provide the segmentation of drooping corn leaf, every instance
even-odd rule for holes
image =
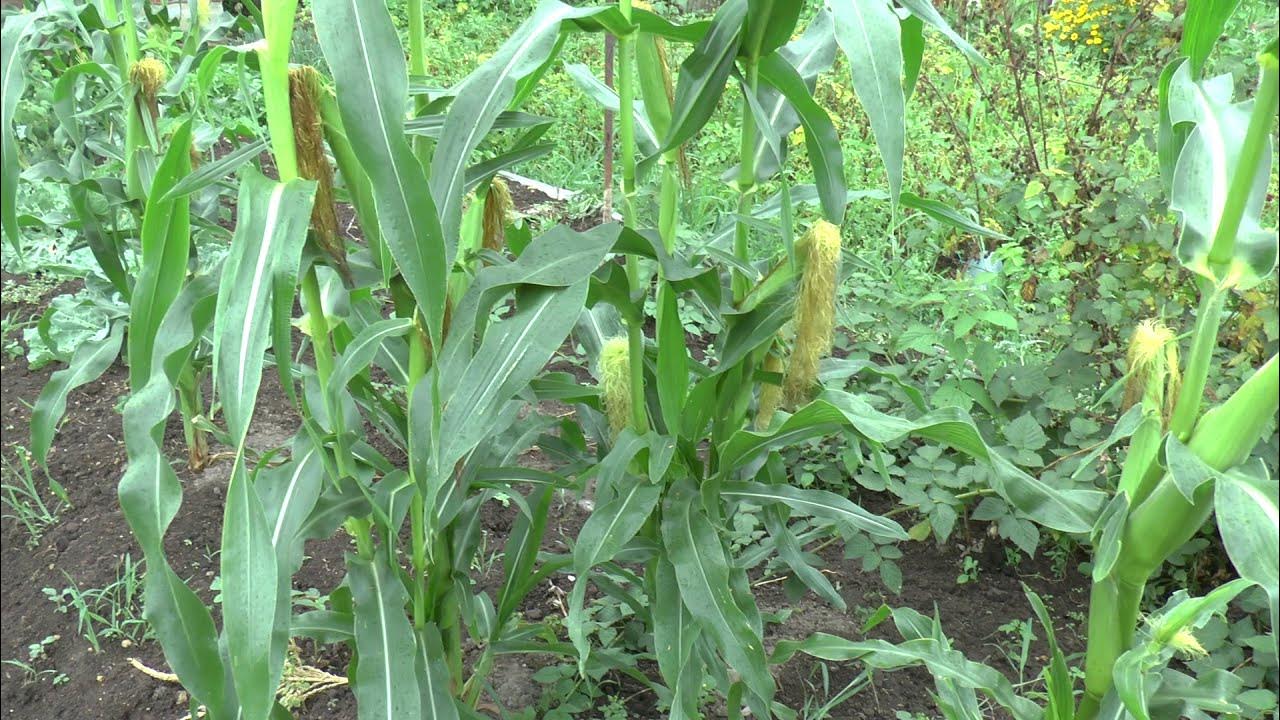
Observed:
[[[1275,482],[1270,479],[1264,465],[1259,461],[1227,472],[1217,481],[1214,498],[1218,527],[1223,543],[1234,566],[1241,576],[1256,583],[1265,590],[1269,598],[1272,628],[1280,627],[1280,519],[1280,493]]]
[[[656,560],[654,581],[655,593],[652,610],[655,653],[661,675],[672,693],[671,720],[688,720],[699,717],[699,696],[702,683],[702,663],[696,658],[694,645],[701,633],[701,629],[683,603],[674,568],[666,555],[660,555]]]
[[[763,453],[807,439],[829,435],[841,428],[851,429],[874,442],[884,444],[915,435],[946,444],[991,466],[989,481],[998,494],[1038,523],[1065,532],[1087,532],[1093,527],[1106,500],[1106,494],[1092,490],[1055,487],[1022,471],[986,444],[970,416],[958,407],[942,408],[912,420],[881,413],[856,395],[830,389],[768,432],[737,431],[721,449],[721,467],[736,468]]]
[[[826,220],[839,225],[843,219],[847,193],[844,177],[843,159],[839,138],[829,115],[815,101],[798,70],[779,54],[773,54],[762,59],[759,66],[760,79],[784,96],[799,119],[804,129],[806,147]]]
[[[45,465],[56,428],[66,410],[67,398],[71,391],[100,377],[111,365],[118,356],[124,335],[124,323],[116,322],[107,336],[101,340],[80,345],[66,368],[56,371],[42,389],[32,409],[30,424],[31,450],[34,458],[40,465]]]
[[[1232,254],[1224,267],[1209,267],[1209,256],[1226,206],[1230,187],[1240,161],[1253,103],[1232,103],[1233,81],[1228,75],[1197,82],[1192,77],[1190,63],[1183,63],[1172,75],[1169,90],[1169,120],[1174,127],[1187,122],[1195,125],[1180,152],[1173,175],[1170,208],[1181,216],[1183,229],[1177,246],[1177,257],[1184,266],[1214,283],[1246,289],[1254,286],[1268,276],[1277,264],[1276,230],[1262,227],[1261,211],[1265,202],[1272,157],[1270,135],[1266,137],[1252,183],[1249,187]]]

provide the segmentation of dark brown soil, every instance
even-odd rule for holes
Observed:
[[[1,525],[0,658],[28,661],[28,645],[57,635],[33,665],[37,671],[51,671],[33,679],[12,664],[3,665],[0,717],[28,720],[176,720],[187,712],[180,687],[148,677],[128,663],[130,657],[161,671],[168,669],[154,641],[131,644],[106,639],[96,654],[77,630],[75,614],[62,614],[41,590],[76,585],[85,590],[114,582],[121,557],[142,558],[118,508],[115,486],[125,466],[119,405],[126,391],[127,371],[118,364],[97,381],[73,392],[49,462],[49,475],[67,489],[72,504],[33,547],[23,526],[6,516]],[[768,643],[821,631],[857,638],[867,613],[886,603],[939,614],[957,649],[1019,677],[1002,653],[1017,646],[998,628],[1009,621],[1032,616],[1020,588],[1024,581],[1049,601],[1066,651],[1079,652],[1085,580],[1070,569],[1067,579],[1054,580],[1045,559],[1025,561],[1016,573],[1005,565],[1002,549],[987,541],[987,547],[912,543],[904,547],[905,588],[900,596],[888,595],[875,574],[864,573],[833,546],[824,553],[828,569],[851,610],[843,614],[808,596],[792,603],[774,578],[755,578],[762,612],[792,611],[786,623],[768,629]],[[209,585],[216,573],[227,463],[223,461],[197,474],[180,468],[186,496],[165,544],[174,569],[209,601]],[[931,713],[928,673],[913,670],[877,676],[873,687],[833,712],[834,719],[894,720],[897,710]],[[23,358],[3,359],[1,426],[6,463],[16,461],[18,448],[29,444],[29,409],[54,368],[31,370]],[[265,374],[250,444],[265,449],[287,441],[299,420],[276,383],[274,372]],[[504,656],[492,679],[509,709],[536,704],[540,689],[531,674],[550,662],[547,658]],[[346,536],[308,545],[309,559],[294,579],[295,589],[329,591],[342,580]],[[816,663],[798,658],[778,671],[780,699],[797,710],[808,700],[824,701],[822,675]],[[587,514],[570,498],[562,500],[545,540],[546,550],[563,553]],[[347,720],[357,717],[351,692],[340,688],[309,699],[300,718]],[[530,619],[564,613],[561,601],[570,585],[563,575],[530,596],[523,609]],[[488,549],[499,560],[514,510],[495,505],[483,516]],[[348,657],[344,648],[319,648],[303,643],[303,661],[336,674],[344,674]],[[656,717],[653,695],[625,681],[631,717]],[[966,552],[981,558],[981,582],[956,585],[960,562]],[[860,669],[850,665],[830,664],[830,693],[838,692]],[[165,433],[170,458],[186,457],[176,418]],[[19,320],[39,312],[45,300],[29,306],[4,301],[3,313]],[[1033,677],[1045,660],[1041,644],[1034,645],[1027,677]],[[896,639],[887,622],[872,635]],[[886,500],[861,497],[873,508]],[[488,572],[501,572],[499,561]]]

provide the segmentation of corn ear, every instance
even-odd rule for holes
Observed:
[[[294,139],[299,175],[306,179],[315,181],[317,185],[310,223],[312,237],[316,243],[331,259],[335,267],[344,277],[349,279],[345,244],[340,236],[333,197],[333,171],[325,154],[322,122],[319,110],[321,95],[324,91],[320,74],[311,66],[300,66],[289,70],[289,88],[290,108],[294,131]]]
[[[509,222],[514,210],[513,202],[508,186],[504,180],[495,176],[490,182],[490,186],[485,198],[482,222],[482,244],[483,248],[501,253],[505,247],[505,226]]]
[[[604,406],[614,438],[630,424],[632,411],[631,392],[631,379],[629,345],[627,337],[614,337],[604,343],[598,363],[599,381]]]
[[[794,317],[795,339],[783,387],[784,400],[790,405],[807,401],[817,380],[819,361],[831,352],[836,300],[836,287],[841,245],[839,227],[821,220],[799,241],[797,249],[804,257],[804,268],[797,296]]]
[[[1122,412],[1141,401],[1149,411],[1159,410],[1163,424],[1166,428],[1180,389],[1181,379],[1177,341],[1173,332],[1157,320],[1149,319],[1139,324],[1132,335],[1127,356],[1128,372],[1122,404]]]
[[[771,424],[774,416],[782,401],[783,387],[766,381],[761,387],[754,426],[757,431],[767,430]],[[766,357],[762,365],[762,369],[769,372],[782,374],[784,370],[784,366],[781,356],[771,351]]]
[[[159,60],[152,58],[144,58],[131,65],[129,72],[130,81],[136,90],[139,110],[147,112],[151,118],[153,125],[159,120],[158,92],[168,78],[167,67]]]

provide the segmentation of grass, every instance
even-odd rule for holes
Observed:
[[[6,452],[0,461],[0,501],[5,509],[4,517],[12,520],[22,526],[27,532],[29,548],[37,546],[47,530],[58,523],[62,511],[71,506],[65,489],[52,478],[48,479],[52,498],[47,500],[38,488],[29,451],[20,446],[15,446],[11,454]]]

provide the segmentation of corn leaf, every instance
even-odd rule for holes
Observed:
[[[766,667],[763,645],[747,616],[737,604],[731,592],[729,564],[719,534],[701,509],[697,488],[686,478],[671,484],[664,502],[661,529],[664,546],[672,564],[684,604],[706,632],[715,639],[715,644],[731,668],[737,672],[752,692],[766,700],[771,700],[774,692],[773,679]]]
[[[411,657],[417,658],[418,650],[415,635],[405,613],[408,596],[400,579],[386,563],[347,556],[348,578],[355,604],[355,641],[360,660],[356,668],[353,689],[357,697],[360,720],[404,720],[420,717],[422,710],[421,691],[414,662],[406,661]]]
[[[408,76],[404,52],[386,5],[348,0],[319,0],[314,7],[317,35],[327,62],[334,75],[339,112],[347,139],[369,180],[376,208],[379,234],[395,260],[401,274],[424,315],[430,339],[437,347],[442,337],[448,278],[457,244],[456,233],[445,234],[423,170],[406,139],[404,112],[408,102]]]
[[[238,219],[230,250],[224,265],[215,319],[214,350],[214,372],[228,429],[237,445],[245,439],[257,399],[265,353],[271,338],[271,324],[265,321],[271,313],[272,282],[278,266],[297,268],[309,222],[315,184],[302,179],[282,184],[271,180],[250,168],[242,174],[238,205]]]
[[[26,79],[20,55],[24,49],[27,34],[42,13],[33,12],[7,15],[0,36],[0,114],[0,143],[3,157],[0,164],[0,227],[14,251],[21,255],[21,237],[17,217],[16,199],[19,169],[18,154],[12,126],[18,102],[25,88]]]
[[[772,54],[762,59],[759,66],[760,79],[784,96],[798,115],[803,128],[806,146],[810,162],[813,167],[816,185],[826,219],[838,225],[843,219],[847,193],[844,177],[843,158],[838,135],[829,115],[813,98],[799,71],[780,54]]]
[[[900,39],[901,33],[900,22],[889,3],[879,0],[848,0],[827,3],[835,19],[835,36],[838,44],[848,58],[855,90],[867,114],[887,173],[891,197],[896,204],[901,191],[905,140],[905,95],[903,87],[904,63]]]
[[[1242,577],[1254,582],[1264,589],[1269,598],[1272,628],[1280,627],[1280,527],[1280,491],[1271,479],[1261,461],[1226,472],[1218,481],[1215,490],[1215,509],[1220,535],[1233,564]]]
[[[168,190],[190,171],[191,161],[189,152],[191,133],[191,120],[180,125],[171,138],[169,148],[155,173],[141,228],[141,263],[132,298],[127,352],[130,369],[130,385],[135,391],[150,379],[152,355],[158,328],[167,310],[178,294],[184,282],[190,244],[190,227],[189,204],[186,196],[173,200],[163,199]]]
[[[661,146],[662,153],[682,145],[703,127],[715,111],[734,63],[741,41],[743,25],[747,10],[747,0],[728,0],[718,10],[708,30],[682,64],[676,89],[670,129]]]
[[[702,683],[702,664],[694,655],[694,645],[702,631],[682,602],[674,568],[666,555],[660,555],[654,565],[654,581],[655,595],[652,601],[653,630],[655,653],[661,674],[672,694],[670,720],[689,720],[699,717],[699,696]]]
[[[46,462],[47,457],[57,425],[65,412],[68,395],[73,390],[100,377],[113,363],[118,356],[124,335],[124,323],[116,322],[106,336],[98,341],[79,345],[67,368],[56,371],[42,389],[32,409],[30,424],[31,449],[34,459],[43,466]]]

